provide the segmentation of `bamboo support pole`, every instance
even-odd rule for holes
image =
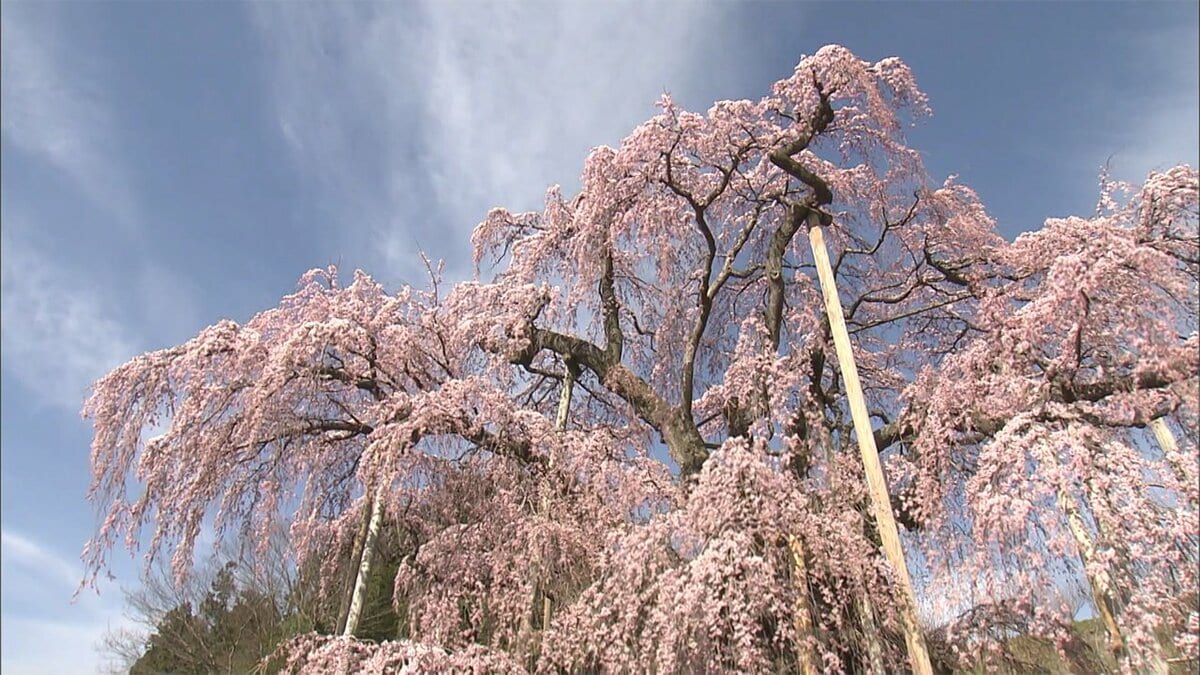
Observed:
[[[565,431],[576,377],[575,365],[568,364],[566,369],[557,412],[555,428],[560,432]]]
[[[1169,453],[1173,454],[1178,452],[1178,445],[1173,433],[1162,417],[1158,417],[1151,421],[1149,425],[1156,439],[1164,453]]]

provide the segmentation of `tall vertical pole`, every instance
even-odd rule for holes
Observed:
[[[577,367],[573,362],[567,361],[566,369],[557,412],[555,428],[560,433],[565,432],[576,378],[578,374]],[[542,611],[542,631],[548,630],[552,615],[552,599],[543,586],[542,595],[543,604]],[[548,505],[543,503],[543,511],[548,511]]]
[[[362,559],[364,544],[368,531],[372,509],[369,505],[364,505],[360,518],[360,522],[354,538],[351,554],[351,560],[354,566],[349,572],[349,584],[339,610],[336,632],[339,636],[344,633],[353,599],[358,570],[358,565]]]
[[[1149,425],[1156,439],[1164,453],[1174,453],[1178,452],[1178,445],[1173,433],[1162,416],[1151,421]]]
[[[382,504],[385,493],[384,487],[387,483],[381,480],[380,485],[371,501],[371,513],[363,543],[362,552],[360,561],[343,632],[343,636],[353,637],[356,632],[365,601],[365,594],[372,563],[374,549],[381,525],[383,508]]]
[[[844,380],[854,428],[863,463],[877,528],[884,554],[892,565],[901,598],[900,614],[911,667],[915,675],[932,675],[932,667],[926,644],[917,620],[913,590],[879,457],[844,317],[818,214],[814,209],[808,213],[809,236],[841,372]]]
[[[1168,463],[1180,481],[1187,482],[1188,478],[1184,465],[1179,462],[1179,447],[1174,434],[1166,422],[1165,417],[1157,417],[1148,424]]]
[[[1114,656],[1120,656],[1124,647],[1125,641],[1116,617],[1109,578],[1106,572],[1093,572],[1091,567],[1095,554],[1095,546],[1074,498],[1060,488],[1057,494],[1057,501],[1067,518],[1068,526],[1077,544],[1078,550],[1095,607],[1109,638],[1109,648]]]
[[[576,379],[579,373],[578,367],[572,362],[568,360],[565,365],[566,367],[555,418],[555,430],[559,433],[565,432]],[[552,618],[552,599],[546,588],[545,580],[535,579],[533,598],[535,607],[539,593],[541,597],[541,620],[543,633],[548,629]],[[532,635],[532,615],[527,613],[522,619],[520,631],[522,635]],[[544,495],[539,506],[539,511],[544,515],[549,512],[548,498]],[[530,670],[536,666],[536,652],[530,651]],[[549,467],[553,469],[553,456],[551,456]],[[532,646],[536,649],[538,645],[536,643]]]
[[[563,385],[560,394],[560,399],[556,417],[555,429],[560,432],[565,431],[577,373],[577,366],[570,362],[567,362]]]
[[[789,534],[787,541],[792,563],[793,579],[797,595],[793,617],[796,634],[798,663],[801,675],[818,675],[818,659],[810,639],[814,633],[807,577],[807,568],[803,546],[798,538]]]

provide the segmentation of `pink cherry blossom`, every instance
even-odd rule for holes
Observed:
[[[92,496],[105,518],[83,555],[95,576],[121,541],[133,551],[147,532],[146,563],[168,556],[180,578],[187,574],[202,525],[212,522],[218,540],[263,541],[275,527],[287,528],[295,564],[320,570],[324,595],[344,598],[356,534],[373,510],[405,531],[414,545],[393,580],[408,639],[379,643],[308,633],[280,648],[288,669],[297,672],[775,672],[859,671],[907,663],[897,572],[882,555],[819,283],[805,242],[809,217],[823,225],[869,409],[935,660],[942,665],[998,664],[1014,631],[1048,639],[1064,654],[1072,621],[1064,594],[1078,586],[1112,622],[1115,655],[1126,670],[1153,668],[1165,657],[1198,659],[1197,581],[1200,343],[1196,330],[1200,255],[1196,170],[1183,166],[1152,174],[1140,188],[1104,180],[1095,216],[1054,219],[1009,244],[972,190],[952,177],[933,184],[903,132],[930,110],[908,67],[893,57],[872,64],[834,45],[805,58],[762,99],[718,102],[705,113],[686,112],[669,97],[617,147],[596,147],[585,160],[577,195],[549,188],[541,211],[491,210],[471,236],[478,278],[443,289],[440,280],[390,291],[360,271],[346,283],[333,268],[307,272],[295,292],[243,324],[219,321],[182,345],[138,356],[98,381],[82,412],[94,423]]]

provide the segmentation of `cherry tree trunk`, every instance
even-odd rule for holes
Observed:
[[[865,472],[877,528],[884,553],[892,566],[900,597],[902,626],[912,669],[916,675],[932,675],[932,667],[926,644],[917,620],[913,590],[891,505],[885,478],[874,441],[874,435],[858,375],[835,281],[817,214],[812,212],[809,217],[809,238],[815,261],[841,372],[844,379],[855,431]]]
[[[365,595],[372,564],[374,549],[382,521],[384,487],[387,483],[382,483],[371,501],[370,519],[363,542],[361,557],[343,632],[343,636],[353,637],[357,629],[365,601]]]

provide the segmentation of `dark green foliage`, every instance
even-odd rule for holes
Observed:
[[[177,589],[163,578],[149,579],[142,589],[128,596],[131,612],[150,626],[150,636],[134,645],[135,660],[129,668],[130,675],[171,674],[276,672],[282,664],[263,662],[285,641],[304,632],[336,633],[344,598],[353,582],[355,566],[346,552],[343,588],[327,589],[334,597],[321,598],[317,569],[294,569],[275,561],[268,576],[252,574],[250,563],[226,562],[218,569],[202,592]],[[357,637],[381,642],[408,636],[406,612],[393,609],[393,581],[404,554],[408,551],[394,525],[386,523],[375,553]]]
[[[131,675],[158,673],[234,673],[249,672],[283,640],[305,627],[295,622],[285,622],[276,600],[269,595],[253,588],[239,588],[234,575],[235,563],[228,563],[218,573],[195,611],[189,601],[168,611],[148,639],[145,652],[130,668]]]
[[[392,608],[393,582],[397,567],[396,562],[384,559],[384,556],[377,555],[367,586],[363,612],[357,631],[358,637],[375,641],[394,640],[399,636],[400,618]]]

